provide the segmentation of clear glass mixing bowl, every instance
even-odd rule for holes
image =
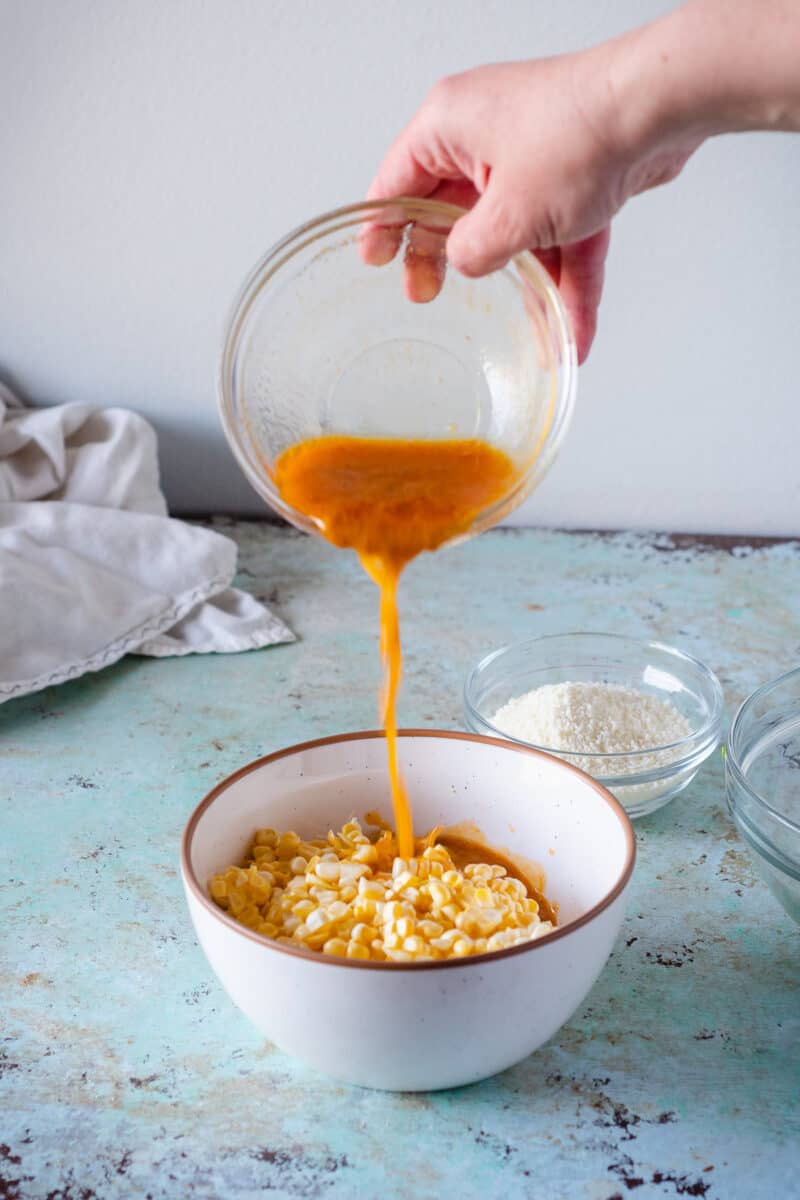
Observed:
[[[719,744],[723,715],[723,693],[717,677],[706,665],[674,647],[617,634],[582,632],[542,636],[505,646],[484,657],[469,674],[464,689],[465,724],[471,731],[512,741],[551,753],[587,772],[615,795],[632,819],[649,815],[664,806],[692,782],[699,768]],[[688,722],[690,732],[676,742],[623,753],[577,753],[573,745],[547,746],[521,740],[494,723],[495,714],[511,699],[545,685],[570,682],[605,683],[637,690],[672,704]]]
[[[556,287],[538,261],[527,252],[516,257],[506,268],[481,279],[469,279],[446,265],[445,240],[462,209],[432,201],[403,200],[353,205],[318,217],[286,236],[268,252],[246,280],[230,315],[219,370],[219,396],[224,432],[250,484],[278,512],[303,530],[318,531],[314,520],[286,505],[275,487],[273,470],[276,459],[289,445],[326,434],[428,439],[479,438],[504,451],[518,468],[512,490],[475,519],[471,533],[498,522],[536,486],[552,462],[569,423],[575,396],[576,356],[571,329]],[[399,247],[389,262],[379,266],[365,262],[364,237],[377,229]],[[409,300],[409,273],[417,268],[438,278],[442,290],[428,303]]]
[[[727,741],[725,759],[728,806],[739,831],[751,850],[754,864],[776,898],[791,917],[800,924],[800,672],[798,668],[759,688],[744,701],[733,720]]]

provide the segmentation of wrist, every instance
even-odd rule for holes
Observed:
[[[624,135],[635,149],[684,140],[696,144],[715,134],[755,130],[800,130],[800,12],[791,0],[742,0],[734,5],[728,0],[696,0],[617,40],[614,46],[612,81]]]
[[[664,28],[668,18],[634,30],[611,43],[610,88],[613,97],[616,140],[623,156],[632,161],[642,160],[666,146],[689,141],[695,146],[719,130],[717,114],[711,112],[706,104],[699,104],[690,80],[685,59],[676,58],[671,33]]]

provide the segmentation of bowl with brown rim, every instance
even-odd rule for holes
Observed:
[[[541,876],[543,892],[557,909],[557,928],[532,941],[492,953],[432,962],[390,963],[342,959],[276,941],[243,927],[213,902],[207,889],[211,875],[242,859],[257,827],[296,831],[304,838],[315,838],[375,809],[390,816],[384,735],[377,732],[343,734],[287,748],[247,764],[214,787],[191,814],[182,841],[181,872],[189,909],[198,939],[212,969],[235,1005],[277,1046],[313,1068],[349,1083],[386,1090],[423,1091],[470,1084],[518,1063],[554,1035],[580,1005],[606,963],[619,931],[636,855],[631,822],[617,799],[589,776],[550,755],[500,740],[465,733],[405,730],[399,734],[399,757],[413,805],[416,833],[436,827],[477,827],[487,844]]]

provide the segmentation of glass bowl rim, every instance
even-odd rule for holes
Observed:
[[[793,678],[800,679],[800,667],[796,667],[762,684],[747,696],[740,704],[731,723],[724,747],[726,768],[734,781],[763,809],[789,830],[800,835],[800,822],[793,820],[773,807],[750,783],[742,768],[735,744],[736,735],[740,732],[740,722],[751,707],[771,691]],[[735,812],[736,804],[729,786],[728,791],[729,800]]]
[[[320,238],[341,229],[358,225],[366,214],[394,209],[400,207],[420,213],[452,218],[452,224],[467,211],[460,206],[429,199],[403,196],[385,200],[361,201],[326,211],[289,231],[268,249],[249,272],[237,292],[227,314],[217,368],[217,401],[225,437],[235,458],[251,486],[283,517],[306,531],[320,531],[319,523],[294,509],[284,501],[267,472],[255,462],[239,428],[232,385],[234,360],[249,312],[268,283],[292,257]],[[531,284],[545,306],[554,326],[559,353],[558,380],[552,418],[534,462],[516,481],[510,491],[477,517],[469,533],[481,531],[493,523],[497,511],[504,511],[520,492],[525,496],[532,479],[542,479],[551,464],[569,427],[575,407],[577,376],[577,350],[572,326],[558,288],[545,268],[530,251],[522,251],[509,260]]]
[[[469,716],[474,717],[497,736],[559,756],[592,760],[601,768],[603,763],[618,759],[633,763],[647,755],[685,747],[688,752],[663,765],[619,775],[593,775],[606,786],[623,787],[659,781],[677,774],[696,758],[698,766],[720,740],[724,708],[724,694],[717,675],[698,658],[663,642],[638,639],[629,635],[596,631],[568,631],[561,633],[546,634],[506,644],[484,656],[468,673],[463,690],[464,705]],[[711,691],[711,715],[704,725],[675,741],[638,750],[617,753],[601,752],[585,752],[544,746],[515,737],[502,731],[476,709],[470,694],[481,672],[497,659],[513,650],[567,638],[576,639],[600,639],[617,642],[644,651],[653,650],[667,654],[681,662],[695,667]]]

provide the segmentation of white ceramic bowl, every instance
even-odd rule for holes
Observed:
[[[381,733],[349,734],[294,746],[251,763],[217,785],[195,809],[183,835],[181,869],[187,900],[197,935],[212,967],[235,1004],[281,1049],[327,1074],[350,1083],[390,1090],[429,1090],[472,1083],[518,1063],[553,1035],[582,1002],[609,956],[620,927],[635,856],[633,827],[619,802],[586,774],[543,753],[474,734],[426,731],[402,731],[398,751],[414,807],[415,828],[423,833],[435,825],[474,821],[491,844],[539,863],[546,873],[545,894],[559,905],[558,930],[528,944],[472,958],[404,965],[336,959],[274,942],[239,925],[208,898],[207,881],[214,872],[242,859],[255,828],[266,826],[314,837],[374,808],[389,816],[385,742]]]

